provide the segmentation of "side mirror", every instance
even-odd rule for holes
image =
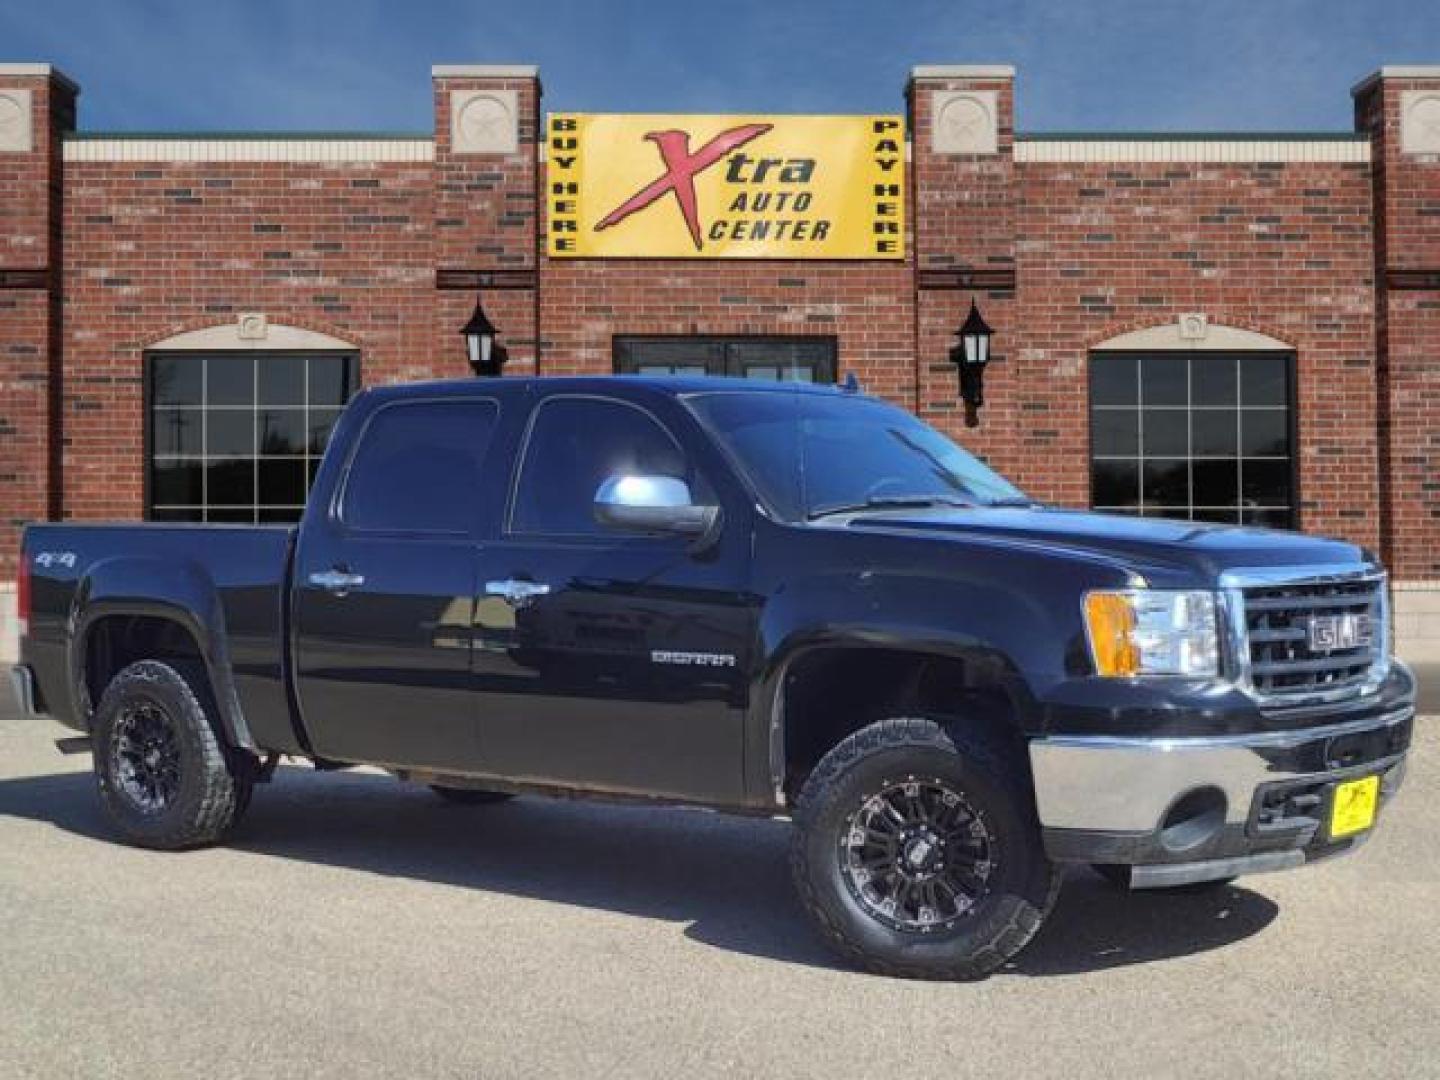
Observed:
[[[619,474],[605,479],[597,490],[593,507],[596,520],[603,525],[620,530],[702,536],[714,529],[719,517],[719,508],[714,506],[698,506],[693,503],[689,486],[682,480],[672,477],[628,474]]]

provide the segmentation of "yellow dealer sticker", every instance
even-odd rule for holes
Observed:
[[[1330,834],[1332,838],[1341,838],[1370,828],[1373,824],[1378,800],[1379,776],[1370,776],[1364,778],[1339,784],[1335,788],[1331,817]]]
[[[901,116],[724,116],[552,114],[546,124],[548,252],[554,258],[647,258],[904,259],[904,128]]]

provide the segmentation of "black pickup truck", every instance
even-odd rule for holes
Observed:
[[[1194,887],[1325,858],[1363,842],[1402,776],[1414,710],[1414,679],[1389,653],[1385,574],[1369,552],[1346,543],[1282,532],[1091,514],[1040,506],[955,444],[902,410],[852,391],[726,380],[621,378],[480,380],[368,389],[338,423],[299,527],[40,524],[24,532],[20,596],[27,628],[13,682],[26,712],[51,715],[89,740],[100,801],[119,833],[138,844],[177,849],[220,840],[283,755],[328,767],[378,765],[456,802],[482,804],[525,792],[639,799],[794,818],[794,883],[820,931],[848,959],[877,972],[929,978],[980,977],[1022,949],[1053,907],[1064,863],[1089,863],[1126,888]]]

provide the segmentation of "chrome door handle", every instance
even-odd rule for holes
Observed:
[[[312,572],[308,579],[311,585],[325,590],[337,596],[343,596],[352,589],[363,586],[365,579],[362,575],[335,568],[331,570]]]
[[[524,607],[531,603],[535,598],[549,594],[551,590],[548,584],[525,580],[507,579],[485,582],[485,595],[501,597],[514,608]]]

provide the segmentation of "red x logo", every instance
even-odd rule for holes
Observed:
[[[665,173],[632,196],[603,218],[594,228],[599,231],[616,224],[637,211],[646,207],[668,192],[674,192],[697,251],[703,248],[702,236],[698,213],[694,178],[733,150],[772,129],[772,124],[748,124],[727,130],[717,135],[693,154],[689,150],[689,132],[670,130],[647,133],[645,139],[655,142],[666,167]]]

